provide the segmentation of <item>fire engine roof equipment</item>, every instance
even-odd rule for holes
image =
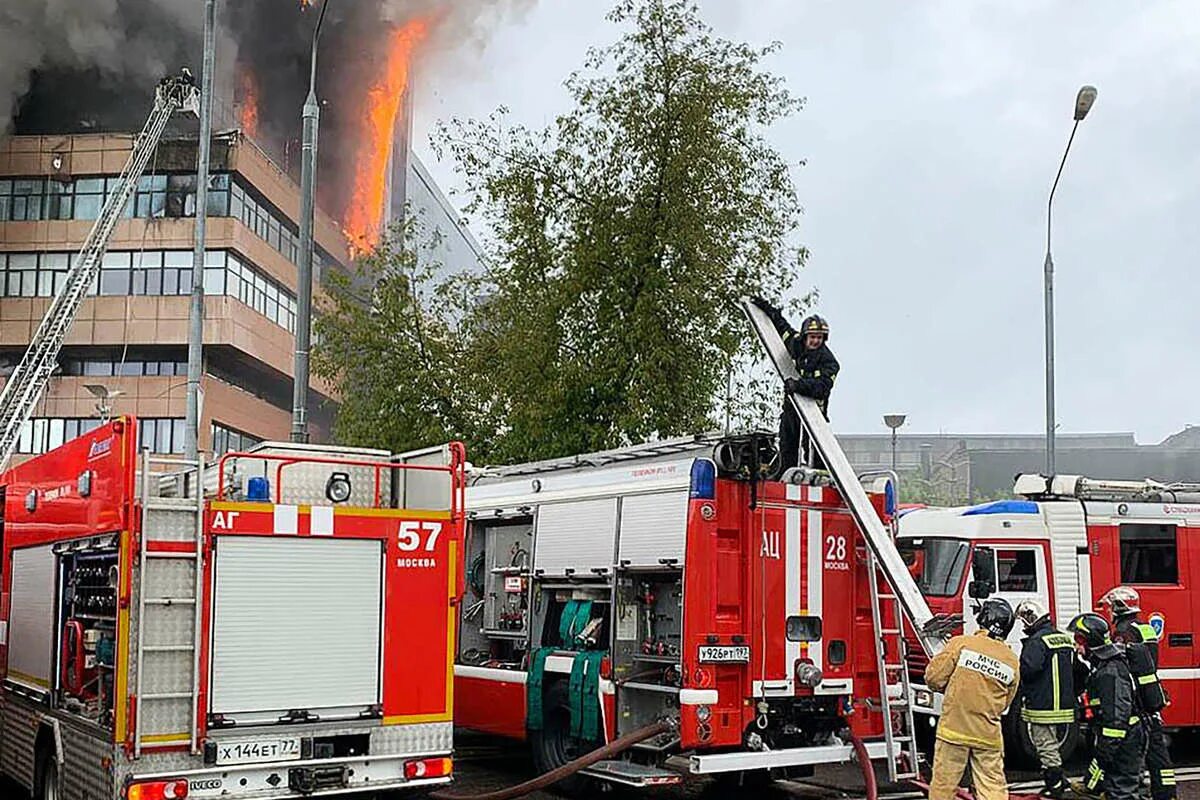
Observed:
[[[814,400],[793,391],[788,398],[799,415],[821,457],[828,466],[834,480],[888,584],[917,632],[922,648],[931,655],[941,650],[949,621],[934,615],[894,544],[893,537],[878,516],[850,463],[837,441],[827,421]],[[742,298],[741,303],[743,310],[782,379],[798,378],[794,363],[774,326],[763,311],[747,298]]]

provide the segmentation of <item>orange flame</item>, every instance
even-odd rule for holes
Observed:
[[[239,114],[240,126],[243,133],[252,138],[257,137],[259,121],[258,106],[259,97],[257,81],[252,71],[248,69],[243,69],[240,78],[240,92],[241,96]]]
[[[372,249],[379,243],[387,184],[387,171],[392,151],[395,126],[403,97],[408,87],[409,71],[414,51],[428,33],[429,23],[423,19],[413,19],[391,33],[383,77],[367,93],[363,136],[360,141],[355,159],[355,171],[352,195],[343,224],[353,252],[361,253]]]

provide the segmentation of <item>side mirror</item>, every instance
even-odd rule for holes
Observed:
[[[976,546],[973,552],[972,561],[973,580],[968,584],[968,594],[972,599],[983,600],[996,591],[996,568],[995,553],[991,548]]]

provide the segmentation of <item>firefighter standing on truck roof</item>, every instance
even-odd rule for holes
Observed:
[[[1022,641],[1020,660],[1020,680],[1023,698],[1021,712],[1043,772],[1044,788],[1041,793],[1044,797],[1061,798],[1069,785],[1064,775],[1058,739],[1058,726],[1074,724],[1075,718],[1075,695],[1073,677],[1074,643],[1072,637],[1056,629],[1046,609],[1036,600],[1025,600],[1017,607],[1016,616],[1023,624],[1025,636]]]
[[[1082,789],[1085,793],[1095,795],[1103,790],[1108,800],[1132,800],[1137,797],[1146,739],[1146,730],[1140,719],[1138,698],[1124,653],[1112,643],[1107,622],[1097,614],[1089,612],[1075,616],[1068,628],[1091,668],[1086,681],[1087,704],[1094,741],[1093,750],[1094,756],[1088,768]]]
[[[840,365],[827,345],[830,329],[828,323],[815,313],[804,320],[799,331],[792,328],[778,308],[763,298],[753,298],[752,302],[768,316],[784,343],[800,377],[785,380],[785,391],[789,394],[796,392],[815,400],[827,420],[829,399]],[[784,472],[798,465],[804,432],[802,422],[794,407],[785,396],[781,417],[779,437],[779,465],[776,471],[776,477],[782,477]],[[825,466],[811,443],[807,443],[805,464],[823,470]]]
[[[1004,773],[1004,756],[1001,718],[1012,702],[1019,684],[1019,661],[1005,641],[1014,624],[1015,618],[1010,603],[1000,598],[989,598],[982,603],[976,617],[980,630],[974,634],[956,636],[929,662],[924,678],[931,689],[944,693],[942,716],[938,723],[929,800],[954,800],[959,782],[969,761],[978,800],[1008,800],[1007,782]]]
[[[1170,701],[1158,676],[1159,653],[1158,634],[1154,628],[1140,620],[1140,597],[1135,589],[1119,585],[1099,599],[1099,606],[1111,609],[1113,639],[1125,648],[1126,658],[1137,689],[1147,740],[1145,763],[1149,773],[1153,800],[1173,800],[1176,796],[1176,777],[1160,712]]]

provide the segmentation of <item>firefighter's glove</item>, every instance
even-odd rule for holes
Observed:
[[[784,389],[787,394],[792,394],[798,392],[800,389],[800,385],[798,380],[794,378],[786,378],[784,382]]]
[[[771,303],[763,298],[758,296],[751,298],[751,303],[758,308],[769,315],[779,314],[778,309]]]

